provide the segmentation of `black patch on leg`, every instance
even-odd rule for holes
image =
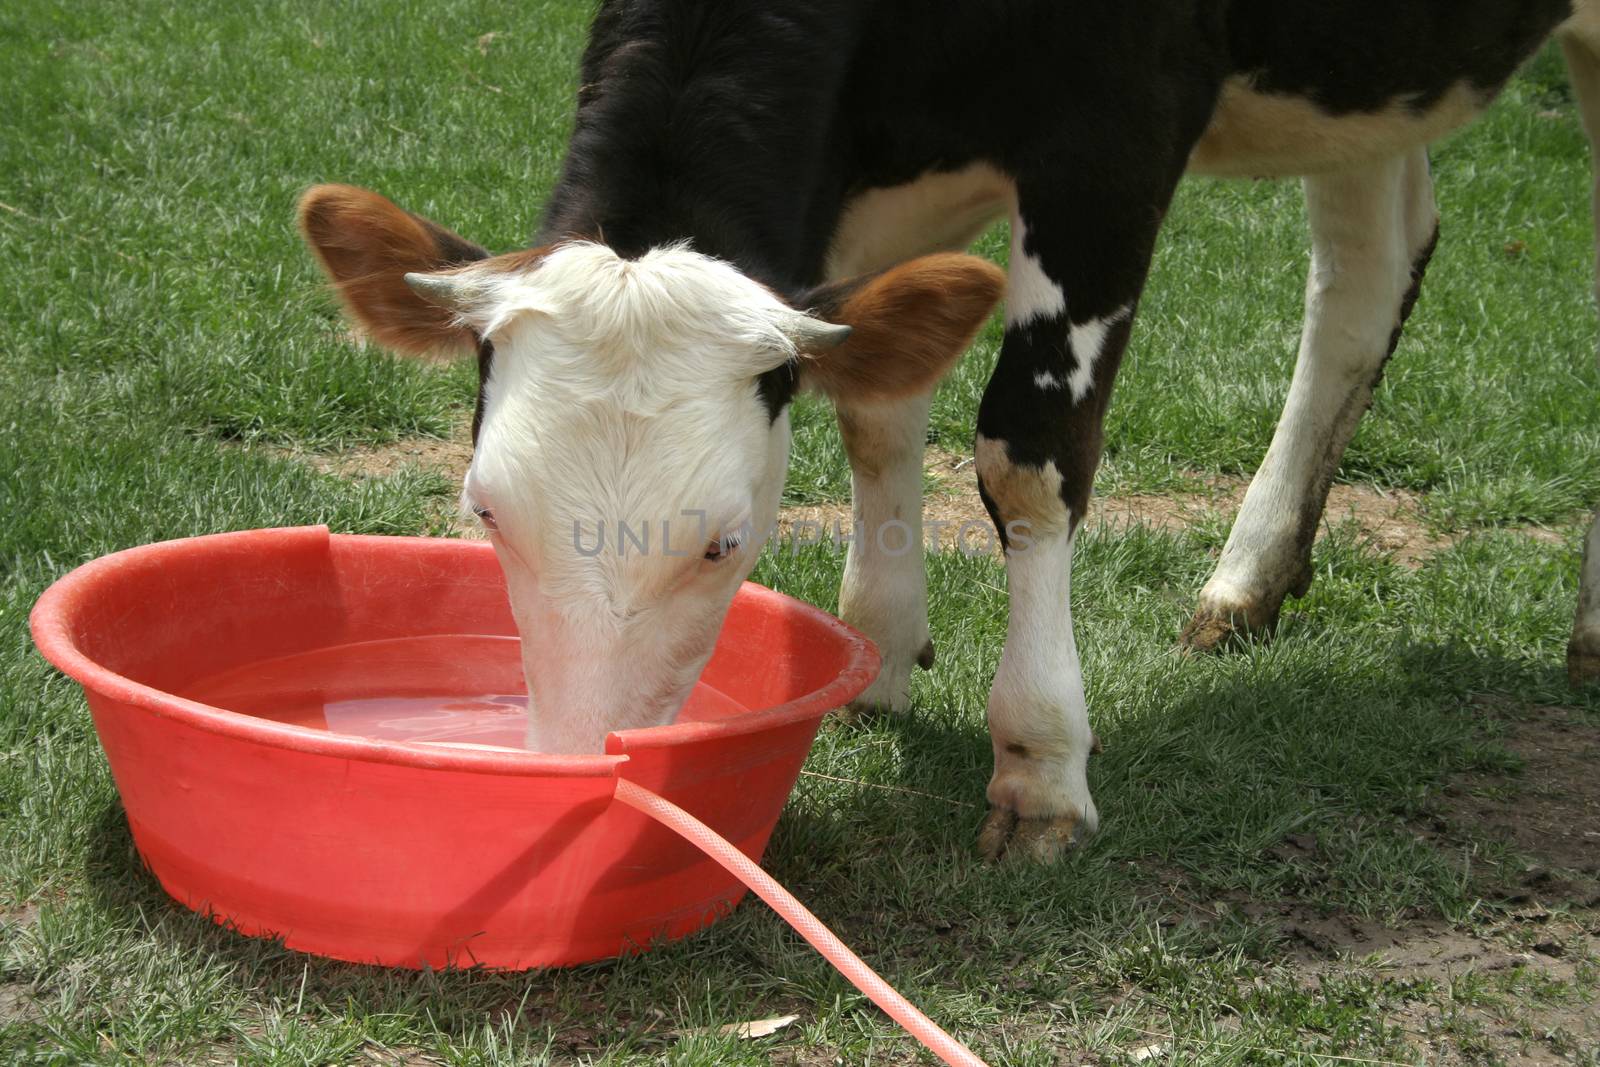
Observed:
[[[1004,442],[1012,479],[1055,466],[1067,532],[1085,516],[1102,451],[1104,418],[1127,344],[1161,221],[1206,116],[1150,116],[1154,139],[1135,150],[1115,137],[1079,148],[1072,158],[1017,178],[1018,214],[1026,223],[1022,250],[1063,294],[1061,311],[1008,325],[1001,351],[977,410],[977,430],[983,440]],[[1056,515],[998,514],[998,510],[1035,510],[1046,506],[1043,501],[1010,501],[1006,485],[985,486],[980,472],[980,485],[996,497],[984,501],[999,530],[1012,520],[1056,520]],[[1103,322],[1097,351],[1074,351],[1073,325]],[[1102,168],[1086,173],[1074,161],[1098,153],[1120,180],[1106,181]],[[1079,397],[1071,390],[1071,374],[1088,369],[1088,390]]]
[[[1132,328],[1134,293],[1122,299],[1108,298],[1110,310],[1086,317],[1104,317],[1125,308],[1130,310],[1108,328],[1097,353],[1074,353],[1069,340],[1073,319],[1067,314],[1007,330],[1001,356],[980,403],[977,422],[979,433],[986,439],[1004,441],[1013,467],[1042,471],[1052,463],[1061,476],[1060,498],[1073,527],[1085,516],[1103,445],[1103,418]],[[1090,391],[1079,401],[1065,382],[1072,370],[1088,359],[1094,360]],[[1004,540],[1004,521],[1034,516],[999,516],[991,499],[984,494],[984,503]],[[1064,383],[1060,388],[1041,388],[1035,379],[1045,373]]]
[[[979,474],[977,482],[980,499],[997,532],[1003,552],[1009,551],[1010,547],[1006,525],[999,513],[997,505],[984,486],[981,474]]]
[[[1365,395],[1363,412],[1373,404],[1376,391],[1384,376],[1388,364],[1397,350],[1403,330],[1419,299],[1424,276],[1438,245],[1440,226],[1436,223],[1432,236],[1415,259],[1410,272],[1410,283],[1400,303],[1394,328],[1389,339],[1386,350],[1373,375],[1370,386]],[[1338,465],[1334,463],[1323,472],[1317,490],[1311,498],[1313,502],[1300,517],[1295,540],[1303,563],[1288,591],[1291,596],[1302,597],[1308,592],[1313,579],[1310,560],[1312,547]],[[1337,418],[1342,421],[1352,406],[1363,402],[1358,393],[1350,397]],[[1251,629],[1267,628],[1252,619]],[[1275,612],[1269,626],[1277,620]]]
[[[1374,381],[1374,385],[1381,379],[1385,367],[1396,351],[1404,328],[1419,299],[1422,285],[1426,271],[1436,250],[1440,234],[1440,226],[1436,223],[1431,237],[1412,265],[1409,286],[1402,300],[1396,324],[1389,341],[1386,353]]]

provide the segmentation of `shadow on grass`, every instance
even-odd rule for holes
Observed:
[[[866,742],[891,732],[897,757],[877,781],[900,791],[831,782],[791,808],[769,851],[769,865],[806,898],[840,902],[865,938],[895,938],[901,929],[966,927],[996,916],[1023,931],[1045,926],[1073,938],[1117,937],[1117,923],[1160,921],[1211,895],[1290,901],[1367,916],[1439,914],[1458,919],[1492,887],[1497,865],[1517,861],[1510,852],[1479,854],[1474,869],[1419,837],[1411,822],[1426,811],[1431,793],[1453,774],[1505,767],[1493,716],[1471,698],[1480,693],[1565,694],[1574,707],[1600,710],[1600,701],[1568,694],[1560,665],[1485,655],[1459,644],[1397,644],[1380,655],[1349,644],[1319,662],[1303,641],[1297,650],[1262,648],[1224,660],[1171,659],[1152,671],[1139,707],[1124,711],[1112,700],[1097,728],[1107,748],[1089,767],[1103,829],[1088,847],[1058,867],[979,864],[973,848],[989,771],[989,739],[977,729],[951,727],[933,707],[897,723],[859,727]],[[1031,951],[1027,939],[990,928],[985,957]],[[949,797],[950,804],[909,790]]]

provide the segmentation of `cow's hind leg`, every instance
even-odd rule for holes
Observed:
[[[1600,511],[1597,511],[1589,532],[1585,548],[1578,607],[1573,634],[1568,647],[1568,668],[1570,681],[1575,687],[1600,682]]]
[[[1596,512],[1586,543],[1575,626],[1568,648],[1568,672],[1574,686],[1600,682],[1600,511]],[[1573,88],[1578,101],[1595,160],[1600,164],[1600,38],[1592,38],[1592,21],[1577,24],[1563,38],[1562,42]],[[1594,207],[1597,226],[1600,226],[1600,167],[1597,167],[1594,189]],[[1600,240],[1597,240],[1596,285],[1600,293]]]
[[[1215,572],[1202,591],[1196,612],[1180,642],[1201,651],[1219,647],[1236,634],[1267,632],[1275,623],[1286,595],[1304,595],[1311,579],[1310,554],[1330,486],[1343,452],[1368,407],[1414,303],[1437,236],[1437,217],[1425,149],[1346,172],[1308,178],[1305,185],[1313,243],[1302,344],[1286,404],[1267,455],[1251,484]]]

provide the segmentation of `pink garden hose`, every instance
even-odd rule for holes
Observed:
[[[988,1067],[982,1060],[933,1022],[879,976],[793,896],[735,846],[678,806],[626,779],[619,780],[615,797],[668,827],[703,851],[757,894],[855,986],[945,1063],[957,1067]]]

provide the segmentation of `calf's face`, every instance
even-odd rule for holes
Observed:
[[[803,316],[728,265],[682,249],[657,250],[629,263],[599,243],[568,243],[526,265],[504,271],[493,261],[454,273],[412,276],[419,291],[452,307],[494,348],[485,379],[480,429],[463,492],[463,506],[483,522],[501,560],[522,642],[531,709],[529,745],[543,751],[599,751],[609,730],[663,724],[682,705],[711,651],[729,602],[756,559],[762,534],[775,520],[790,444],[786,412],[772,420],[756,389],[759,377],[806,350],[821,351],[849,332]]]
[[[677,244],[626,260],[601,243],[579,240],[497,257],[363,189],[322,185],[301,199],[301,229],[347,308],[376,341],[411,355],[455,347],[480,352],[480,419],[461,503],[486,528],[502,566],[522,643],[530,703],[529,747],[547,752],[597,752],[612,730],[667,724],[682,706],[712,650],[726,610],[776,519],[790,445],[785,380],[848,396],[853,404],[885,403],[933,387],[998,301],[1003,282],[998,269],[968,256],[940,255],[800,295],[803,311],[730,265]]]

